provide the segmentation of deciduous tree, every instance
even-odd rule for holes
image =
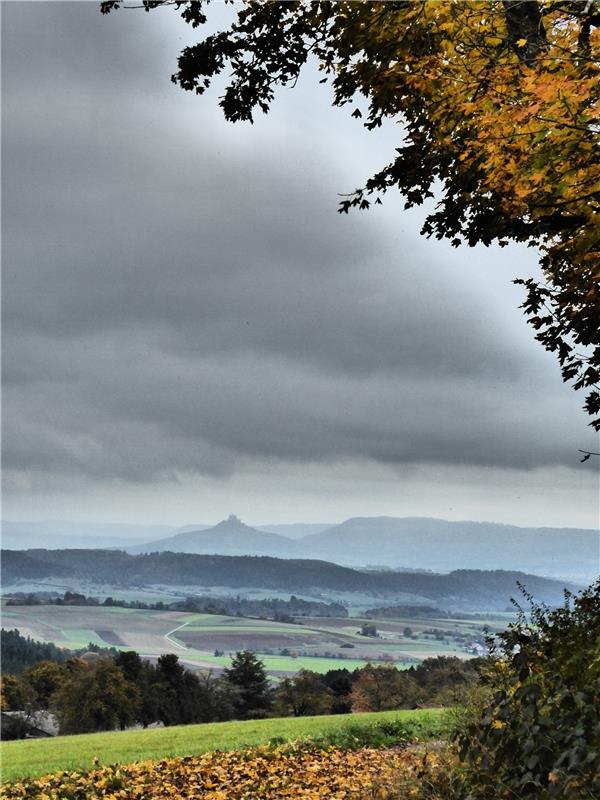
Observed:
[[[100,659],[73,671],[62,683],[51,699],[50,706],[58,718],[61,733],[82,733],[123,728],[136,721],[139,704],[139,694],[136,686],[125,678],[122,672],[111,659]]]
[[[358,678],[354,681],[352,691],[352,711],[381,711],[409,707],[415,702],[416,688],[413,680],[404,672],[391,665],[377,665],[367,664],[360,672]]]
[[[545,281],[526,280],[524,308],[540,342],[558,356],[564,380],[587,392],[586,408],[596,429],[600,429],[600,266],[600,162],[598,155],[600,0],[399,0],[392,2],[251,2],[241,3],[230,29],[209,35],[182,51],[173,80],[186,90],[203,94],[215,77],[225,72],[229,81],[219,102],[227,120],[252,121],[256,111],[268,112],[277,86],[294,85],[309,57],[317,60],[323,81],[332,84],[334,105],[353,107],[352,114],[373,130],[387,120],[398,122],[398,148],[389,161],[359,189],[342,200],[340,210],[366,209],[392,188],[401,191],[409,208],[435,197],[438,205],[426,218],[422,233],[459,244],[525,242],[540,248]],[[192,27],[204,25],[209,0],[142,0],[146,10],[173,4]],[[128,4],[122,0],[101,3],[104,13]]]
[[[275,708],[278,715],[285,716],[292,715],[296,717],[312,715],[327,714],[331,712],[333,701],[333,693],[324,683],[318,674],[309,670],[301,669],[297,674],[290,678],[283,679],[277,689],[275,695]]]
[[[19,711],[31,707],[35,702],[35,692],[31,686],[23,679],[15,675],[8,673],[4,673],[0,679],[0,709],[3,711]]]
[[[58,689],[62,682],[66,678],[67,668],[62,665],[52,661],[43,661],[25,670],[23,676],[24,680],[31,686],[35,693],[37,703],[42,709],[47,709],[49,705],[51,696]]]

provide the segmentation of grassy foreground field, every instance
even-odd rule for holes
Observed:
[[[399,720],[415,729],[415,735],[422,739],[442,736],[448,725],[448,711],[440,708],[414,711],[395,711],[372,713],[214,723],[153,729],[80,735],[42,739],[1,742],[0,747],[2,781],[11,781],[28,776],[33,777],[56,771],[92,767],[95,757],[100,764],[129,763],[142,760],[198,754],[216,750],[235,750],[268,742],[272,740],[293,740],[297,738],[318,737],[356,724],[367,725],[386,720]]]

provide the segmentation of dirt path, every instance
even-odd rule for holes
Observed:
[[[176,647],[180,649],[187,650],[188,648],[187,646],[178,642],[171,638],[172,634],[181,629],[185,627],[189,623],[185,622],[180,625],[169,631],[168,633],[164,634],[164,638],[171,644]]]

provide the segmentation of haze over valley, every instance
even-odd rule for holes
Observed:
[[[457,522],[426,518],[363,517],[349,519],[338,525],[312,524],[248,526],[233,514],[215,526],[190,525],[179,528],[166,526],[94,525],[67,523],[27,523],[5,522],[3,526],[3,546],[8,549],[49,548],[103,548],[122,549],[132,554],[167,552],[243,556],[249,555],[291,559],[315,558],[351,567],[444,572],[460,569],[493,570],[515,570],[582,583],[590,583],[600,573],[600,533],[596,530],[560,528],[526,528],[482,522]]]

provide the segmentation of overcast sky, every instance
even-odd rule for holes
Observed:
[[[367,213],[337,214],[338,193],[351,191],[388,160],[401,135],[397,125],[369,134],[344,110],[329,108],[329,91],[308,74],[295,90],[282,90],[272,112],[253,126],[225,123],[216,104],[218,91],[199,99],[170,83],[179,50],[196,35],[169,8],[155,12],[128,11],[101,17],[96,3],[8,3],[2,6],[3,128],[3,463],[4,518],[186,523],[215,522],[233,511],[250,523],[305,521],[334,522],[358,515],[419,515],[528,524],[594,527],[598,522],[598,474],[591,462],[579,465],[577,448],[599,449],[581,407],[584,398],[562,384],[556,361],[537,344],[518,307],[523,295],[510,279],[536,274],[536,253],[524,248],[456,249],[418,236],[423,211],[406,213],[398,196]]]

